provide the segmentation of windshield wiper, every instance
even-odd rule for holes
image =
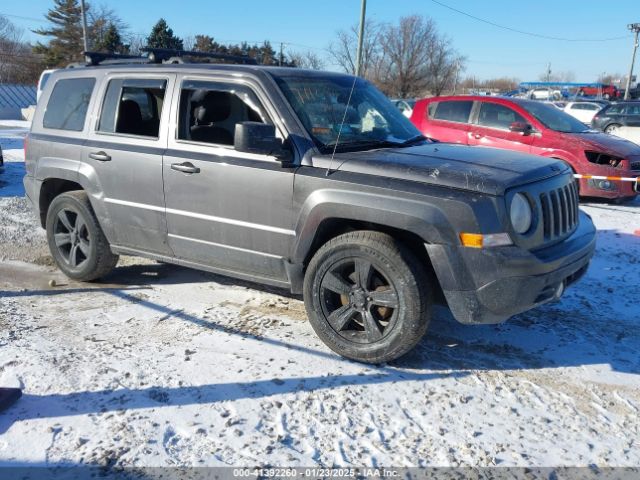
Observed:
[[[338,143],[336,148],[336,142],[332,142],[328,144],[325,144],[323,148],[326,150],[331,151],[335,148],[338,150],[354,148],[369,147],[388,148],[401,146],[403,143],[379,139],[367,139],[365,140],[347,141]]]
[[[381,139],[367,139],[344,142],[340,142],[337,147],[338,150],[367,147],[378,148],[392,148],[409,146],[420,141],[427,140],[423,135],[417,135],[402,142],[398,142]],[[336,142],[332,142],[325,145],[324,150],[332,151],[336,146]]]
[[[423,135],[419,134],[406,140],[399,145],[406,146],[410,145],[424,141],[429,139]]]

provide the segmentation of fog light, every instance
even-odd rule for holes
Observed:
[[[617,190],[616,184],[614,182],[607,180],[602,180],[590,179],[589,178],[588,183],[590,187],[602,190],[613,191]]]

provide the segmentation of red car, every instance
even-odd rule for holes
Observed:
[[[619,97],[620,93],[618,89],[613,85],[603,85],[599,87],[581,87],[578,91],[578,95],[583,96],[592,96],[596,97],[602,95],[603,98],[608,99],[614,99]]]
[[[640,175],[640,146],[623,139],[592,130],[576,119],[551,105],[532,100],[478,96],[450,96],[425,99],[417,101],[410,119],[425,136],[441,141],[469,145],[501,148],[560,159],[568,163],[576,173],[602,176],[633,177]],[[581,179],[579,183],[581,196],[595,196],[613,199],[622,199],[636,196],[635,183],[605,180]]]

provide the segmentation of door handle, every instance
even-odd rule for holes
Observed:
[[[183,163],[177,163],[171,164],[171,169],[185,173],[191,174],[200,172],[200,169],[189,162],[185,162]]]
[[[93,152],[89,153],[89,157],[95,160],[103,162],[109,161],[111,160],[111,156],[102,151],[98,151],[100,152]]]
[[[474,134],[472,134],[475,139],[479,139],[483,137],[483,135],[476,133]]]

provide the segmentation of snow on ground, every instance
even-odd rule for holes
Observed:
[[[568,290],[559,303],[545,305],[496,326],[466,326],[456,323],[444,308],[436,308],[429,333],[412,354],[390,365],[370,366],[345,360],[330,352],[315,336],[305,317],[302,301],[279,291],[202,272],[127,257],[102,283],[85,284],[68,281],[50,265],[44,237],[21,195],[21,130],[0,130],[0,139],[8,161],[0,182],[0,386],[22,386],[25,396],[0,416],[0,465],[201,466],[205,465],[352,466],[496,465],[541,466],[640,466],[640,342],[638,306],[640,247],[640,201],[620,206],[595,201],[584,206],[599,228],[597,253],[585,279]]]

